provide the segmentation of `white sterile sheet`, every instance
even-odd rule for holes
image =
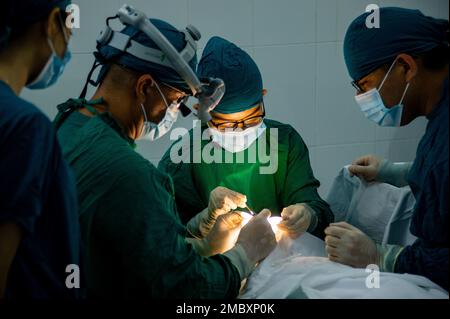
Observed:
[[[239,297],[245,299],[284,299],[289,298],[334,299],[449,299],[448,293],[425,277],[407,274],[379,273],[379,288],[367,288],[374,286],[372,278],[377,274],[372,271],[366,272],[366,269],[357,269],[330,261],[326,258],[324,242],[307,233],[295,240],[283,237],[276,248],[255,270],[249,278]]]

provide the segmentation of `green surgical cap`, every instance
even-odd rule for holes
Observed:
[[[263,84],[261,74],[256,64],[250,56],[244,51],[232,43],[220,37],[213,37],[208,42],[203,52],[203,54],[198,66],[197,73],[199,78],[208,77],[220,78],[224,81],[226,89],[224,97],[214,110],[214,112],[225,114],[238,113],[249,109],[255,106],[262,101],[262,94]]]

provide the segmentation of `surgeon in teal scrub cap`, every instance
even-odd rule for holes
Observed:
[[[216,77],[224,80],[226,87],[225,96],[211,114],[212,120],[201,128],[204,132],[208,127],[212,138],[202,141],[202,149],[212,142],[219,157],[236,156],[233,163],[211,162],[190,163],[186,161],[179,163],[173,163],[170,157],[171,150],[167,151],[158,167],[170,174],[174,181],[177,205],[185,223],[198,211],[205,208],[208,203],[208,194],[218,186],[226,187],[246,196],[249,209],[257,212],[265,208],[270,209],[273,215],[283,216],[283,220],[278,227],[294,238],[307,231],[319,237],[324,237],[324,230],[332,220],[332,214],[327,203],[322,200],[316,191],[320,183],[314,176],[310,163],[308,148],[298,133],[289,125],[265,118],[264,96],[267,92],[263,88],[262,76],[256,64],[248,54],[234,44],[220,37],[213,37],[207,43],[198,67],[199,77]],[[278,169],[269,174],[261,174],[262,163],[259,158],[255,161],[249,160],[249,154],[261,142],[265,143],[269,150],[277,142]],[[273,136],[270,129],[278,129],[278,138]],[[195,143],[190,143],[190,153],[201,152],[193,149]],[[243,163],[236,160],[239,155],[245,159]],[[235,137],[228,140],[228,136]]]
[[[236,196],[224,202],[224,197],[228,195],[220,190],[211,192],[208,205],[197,212],[201,214],[189,224],[189,232],[180,221],[174,200],[173,182],[168,175],[161,172],[135,150],[135,140],[156,135],[151,133],[166,119],[177,112],[181,101],[191,94],[188,84],[170,63],[143,60],[127,50],[131,45],[150,48],[154,52],[160,49],[152,39],[134,26],[128,25],[113,36],[128,37],[134,41],[130,46],[119,49],[108,42],[98,43],[95,58],[103,66],[98,79],[98,87],[91,100],[72,99],[58,106],[59,112],[55,122],[64,155],[75,173],[80,209],[79,213],[83,242],[85,246],[85,271],[88,298],[232,298],[237,297],[241,281],[246,278],[261,259],[266,257],[275,246],[275,237],[266,218],[267,212],[254,219],[247,229],[242,231],[236,245],[229,238],[239,226],[243,218],[235,213],[228,214],[231,207],[244,206],[245,198]],[[189,37],[165,21],[150,18],[154,27],[180,52],[188,45]],[[188,63],[192,69],[196,68],[197,61],[195,51]],[[259,242],[265,242],[264,247],[259,247]]]

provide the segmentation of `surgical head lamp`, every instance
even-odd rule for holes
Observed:
[[[215,108],[222,98],[225,92],[225,85],[222,79],[210,78],[200,80],[189,65],[189,63],[195,55],[197,50],[197,42],[201,37],[200,32],[192,25],[187,26],[185,30],[181,31],[185,36],[186,46],[179,52],[159,30],[147,17],[144,13],[130,6],[125,4],[119,10],[116,16],[108,18],[105,29],[100,34],[97,41],[99,47],[108,45],[124,53],[127,53],[140,59],[172,69],[179,74],[182,79],[186,82],[192,92],[192,96],[196,97],[199,101],[198,115],[199,119],[205,122],[210,120],[210,112]],[[110,19],[118,19],[123,24],[132,26],[146,35],[156,44],[159,49],[147,47],[135,41],[129,36],[120,32],[114,31],[109,25]],[[187,116],[191,112],[183,102],[179,108],[183,116]],[[86,93],[86,86],[83,90],[82,95]],[[88,78],[92,75],[92,69]],[[88,83],[93,83],[89,79]]]

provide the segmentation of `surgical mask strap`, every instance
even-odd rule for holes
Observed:
[[[169,106],[168,103],[162,91],[156,81],[154,81],[155,85],[163,100],[168,110]],[[143,103],[140,104],[140,105],[144,115],[145,122],[149,122],[147,117],[145,109]]]
[[[392,70],[394,66],[397,61],[397,59],[395,60],[394,61],[390,67],[383,80],[378,89],[378,91],[380,91],[388,77],[388,76]]]
[[[157,89],[163,99],[164,102],[167,108],[169,108],[169,106],[165,97],[156,81],[154,82]],[[144,115],[144,118],[145,122],[149,122],[146,113],[145,108],[142,102],[140,105]]]
[[[143,112],[144,117],[144,121],[147,122],[148,122],[148,119],[146,113],[145,108],[142,102],[140,105]]]
[[[47,41],[49,46],[50,46],[50,50],[51,49],[53,54],[57,56],[58,56],[57,54],[54,46],[50,39],[50,38],[47,37]]]
[[[65,41],[65,44],[68,45],[69,43],[69,39],[65,31],[64,24],[64,23],[62,19],[61,14],[59,14],[59,19],[61,26],[61,30],[62,30]]]
[[[401,99],[399,103],[400,106],[402,104],[405,97],[409,88],[410,84],[411,83],[407,83],[407,85],[405,89]]]
[[[59,15],[59,21],[63,35],[66,47],[67,45],[68,46],[69,41],[64,29],[64,25],[62,21],[61,15]],[[56,55],[59,59],[58,53],[57,55],[56,49],[54,45],[50,39],[51,38],[47,37],[47,41],[54,55]],[[66,48],[66,50],[68,50],[67,46]],[[63,56],[64,58],[64,53]]]
[[[157,82],[156,81],[154,82],[156,87],[160,94],[167,108],[169,108],[169,105],[165,96],[164,95]]]
[[[390,67],[378,89],[379,93],[383,86],[394,66],[397,61],[397,58],[392,64]],[[400,101],[399,104],[403,104],[402,103],[406,95],[410,85],[409,81],[404,91]]]

